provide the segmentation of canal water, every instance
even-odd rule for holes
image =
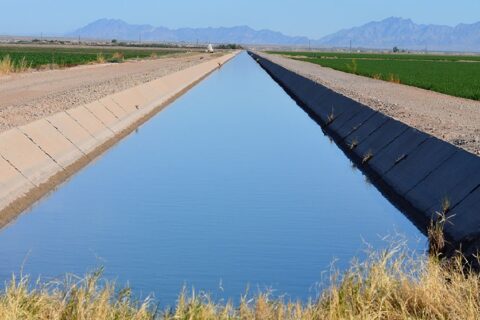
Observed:
[[[388,245],[383,237],[401,234],[413,248],[424,249],[425,239],[415,227],[371,185],[307,115],[247,54],[242,53],[176,101],[28,211],[0,232],[0,281],[9,280],[14,271],[49,280],[70,273],[81,275],[103,265],[104,276],[120,285],[129,284],[137,296],[144,297],[152,293],[161,305],[172,305],[184,285],[209,292],[214,298],[231,297],[237,300],[249,287],[249,292],[268,289],[295,299],[306,299],[318,294],[318,285],[334,260],[338,268],[345,268],[353,257],[362,255],[367,246],[378,248]]]

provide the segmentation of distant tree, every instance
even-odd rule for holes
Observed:
[[[396,53],[400,51],[400,49],[396,46],[394,47],[393,48],[393,52]]]
[[[118,42],[117,39],[112,39],[111,42],[112,44],[116,44]]]

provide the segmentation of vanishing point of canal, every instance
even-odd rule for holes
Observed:
[[[285,294],[292,299],[314,297],[323,273],[329,270],[332,261],[337,260],[336,267],[345,268],[353,257],[362,255],[367,243],[375,248],[387,246],[384,236],[402,234],[412,248],[424,249],[425,239],[409,220],[382,196],[323,133],[321,129],[246,53],[242,53],[177,100],[86,168],[78,173],[0,232],[0,281],[10,280],[12,272],[26,274],[46,280],[61,277],[66,273],[84,274],[100,266],[105,267],[105,277],[122,285],[129,284],[138,298],[152,293],[162,305],[172,305],[184,285],[209,292],[216,298],[228,297],[237,298],[249,288],[254,293],[259,289],[272,288],[275,294]]]

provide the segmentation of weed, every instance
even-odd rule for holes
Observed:
[[[347,68],[350,73],[357,74],[358,66],[357,61],[356,59],[352,59],[350,64],[347,64]]]
[[[393,83],[400,84],[400,80],[399,76],[394,74],[390,73],[388,79],[388,81]]]
[[[331,111],[327,117],[327,120],[326,125],[328,125],[332,123],[335,119],[334,107],[332,105],[332,109]]]
[[[358,146],[358,142],[359,143],[357,138],[353,138],[349,144],[349,148],[352,150],[356,148]]]
[[[102,54],[104,53],[98,53],[96,56],[96,62],[102,64],[106,62],[106,59],[104,55]]]
[[[110,62],[119,63],[124,61],[124,54],[120,52],[115,52],[114,54],[113,52],[112,58],[109,60]]]
[[[368,150],[366,154],[363,156],[362,163],[365,164],[369,162],[373,157],[373,153],[372,150]]]
[[[24,72],[30,69],[31,67],[31,63],[28,63],[26,57],[22,57],[18,62],[18,63],[15,69],[16,72]]]
[[[0,74],[7,74],[11,73],[15,71],[14,63],[10,57],[10,55],[6,54],[0,61]]]

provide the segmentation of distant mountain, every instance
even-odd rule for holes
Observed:
[[[406,49],[421,50],[425,49],[432,50],[471,51],[480,51],[480,22],[472,24],[460,24],[454,27],[438,25],[430,25],[416,24],[412,20],[399,18],[395,17],[391,17],[377,22],[371,22],[359,27],[342,30],[314,42],[315,45],[331,47],[348,47],[351,40],[354,47],[374,48],[383,49],[390,49],[395,46]]]
[[[156,27],[149,25],[131,25],[121,20],[109,19],[101,19],[66,35],[73,37],[80,36],[84,38],[101,39],[136,40],[140,38],[144,41],[162,41],[173,42],[230,43],[260,45],[308,46],[310,41],[311,45],[317,47],[349,47],[351,41],[354,48],[390,49],[396,46],[403,49],[422,50],[426,48],[431,50],[470,51],[480,51],[480,22],[472,24],[460,24],[454,27],[438,25],[429,25],[417,24],[409,19],[393,17],[375,22],[371,22],[361,26],[343,30],[317,40],[311,40],[306,37],[294,37],[270,30],[255,30],[247,26],[208,28],[189,28],[171,29],[164,27]]]
[[[308,44],[308,38],[304,37],[292,37],[284,35],[282,33],[269,30],[255,30],[247,26],[211,28],[191,28],[171,29],[163,27],[154,27],[150,25],[131,25],[121,20],[109,19],[101,19],[66,35],[74,37],[80,36],[84,38],[101,39],[136,40],[140,38],[145,41],[187,42],[192,43],[198,42],[253,44],[272,44],[295,45],[303,45]]]

